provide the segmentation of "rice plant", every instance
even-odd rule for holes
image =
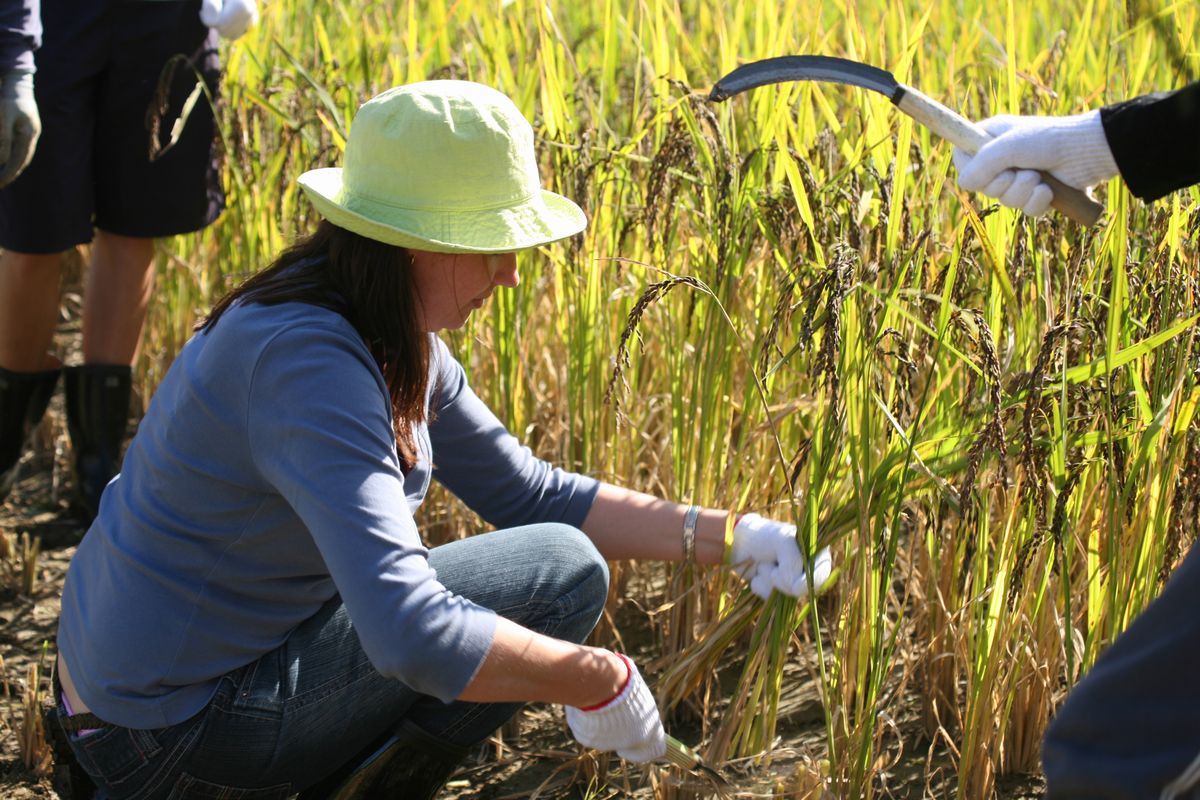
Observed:
[[[41,538],[26,531],[19,534],[5,532],[0,529],[0,589],[33,598],[38,583],[39,571],[38,561],[41,554]]]
[[[47,738],[43,716],[43,708],[47,700],[47,693],[42,678],[44,668],[45,648],[39,660],[28,665],[25,682],[17,688],[18,697],[14,698],[4,659],[0,656],[0,679],[7,708],[7,714],[1,721],[12,733],[16,740],[22,768],[34,778],[39,778],[49,773],[52,767],[53,753]],[[20,707],[20,717],[16,714]]]

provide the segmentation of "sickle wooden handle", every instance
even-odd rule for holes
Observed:
[[[899,98],[892,98],[897,107],[930,130],[969,153],[974,154],[993,137],[985,130],[951,109],[913,88],[901,84],[898,92]],[[1068,186],[1046,172],[1040,171],[1041,178],[1053,191],[1052,207],[1082,225],[1091,226],[1095,224],[1103,212],[1103,207],[1084,191]]]

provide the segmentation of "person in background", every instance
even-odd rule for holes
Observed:
[[[58,720],[79,762],[107,797],[360,797],[433,798],[463,757],[527,702],[561,703],[576,740],[641,763],[663,757],[667,743],[655,701],[637,666],[625,655],[582,644],[604,610],[610,559],[655,559],[731,565],[761,598],[777,591],[800,597],[832,571],[828,550],[806,563],[790,523],[673,503],[550,466],[520,444],[471,389],[464,369],[436,334],[459,327],[497,291],[519,287],[517,253],[581,233],[587,218],[571,200],[541,188],[531,126],[505,94],[474,82],[427,81],[394,88],[362,105],[352,123],[342,167],[307,171],[298,180],[323,219],[316,229],[219,302],[173,363],[155,395],[66,578],[58,638]],[[498,530],[428,549],[414,517],[435,478]]]
[[[1194,545],[1161,594],[1100,657],[1090,672],[1075,686],[1049,726],[1043,746],[1043,763],[1050,800],[1113,800],[1194,798],[1200,794],[1200,612],[1200,549]],[[1045,170],[1074,188],[1085,189],[1118,175],[1136,196],[1148,202],[1200,181],[1200,85],[1199,81],[1174,92],[1147,95],[1079,115],[1058,117],[999,116],[980,123],[995,137],[974,156],[955,152],[961,188],[984,193],[1033,216],[1045,212],[1053,195],[1034,170]]]
[[[0,276],[0,501],[12,490],[28,435],[43,416],[61,372],[64,376],[68,428],[74,455],[74,504],[89,520],[96,514],[102,491],[118,468],[130,404],[131,377],[153,281],[154,239],[202,229],[216,219],[225,204],[214,149],[214,121],[210,102],[196,102],[177,141],[168,138],[200,71],[213,98],[220,80],[215,36],[239,37],[256,19],[256,0],[91,0],[0,0]],[[50,350],[58,319],[61,254],[90,241],[82,318],[82,364],[65,368]],[[162,104],[163,122],[152,127],[151,110]],[[160,98],[160,77],[166,75],[166,94]]]

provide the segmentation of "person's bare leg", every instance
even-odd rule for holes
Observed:
[[[57,361],[49,352],[58,318],[61,254],[30,254],[7,251],[0,253],[0,367],[15,372],[33,372],[57,367]]]
[[[129,237],[97,230],[92,244],[90,264],[85,281],[83,318],[83,357],[86,364],[132,365],[137,355],[147,308],[154,281],[153,259],[154,239]]]

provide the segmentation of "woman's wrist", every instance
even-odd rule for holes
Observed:
[[[737,514],[728,510],[716,508],[706,508],[701,511],[697,520],[695,542],[695,563],[709,565],[721,565],[725,560],[728,533],[731,529],[729,522],[731,518],[736,519]]]
[[[591,676],[585,676],[581,683],[585,691],[579,702],[571,704],[582,710],[588,711],[603,708],[617,698],[625,689],[630,679],[632,672],[628,659],[623,655],[600,648],[593,648],[597,657],[594,662],[596,671]]]

